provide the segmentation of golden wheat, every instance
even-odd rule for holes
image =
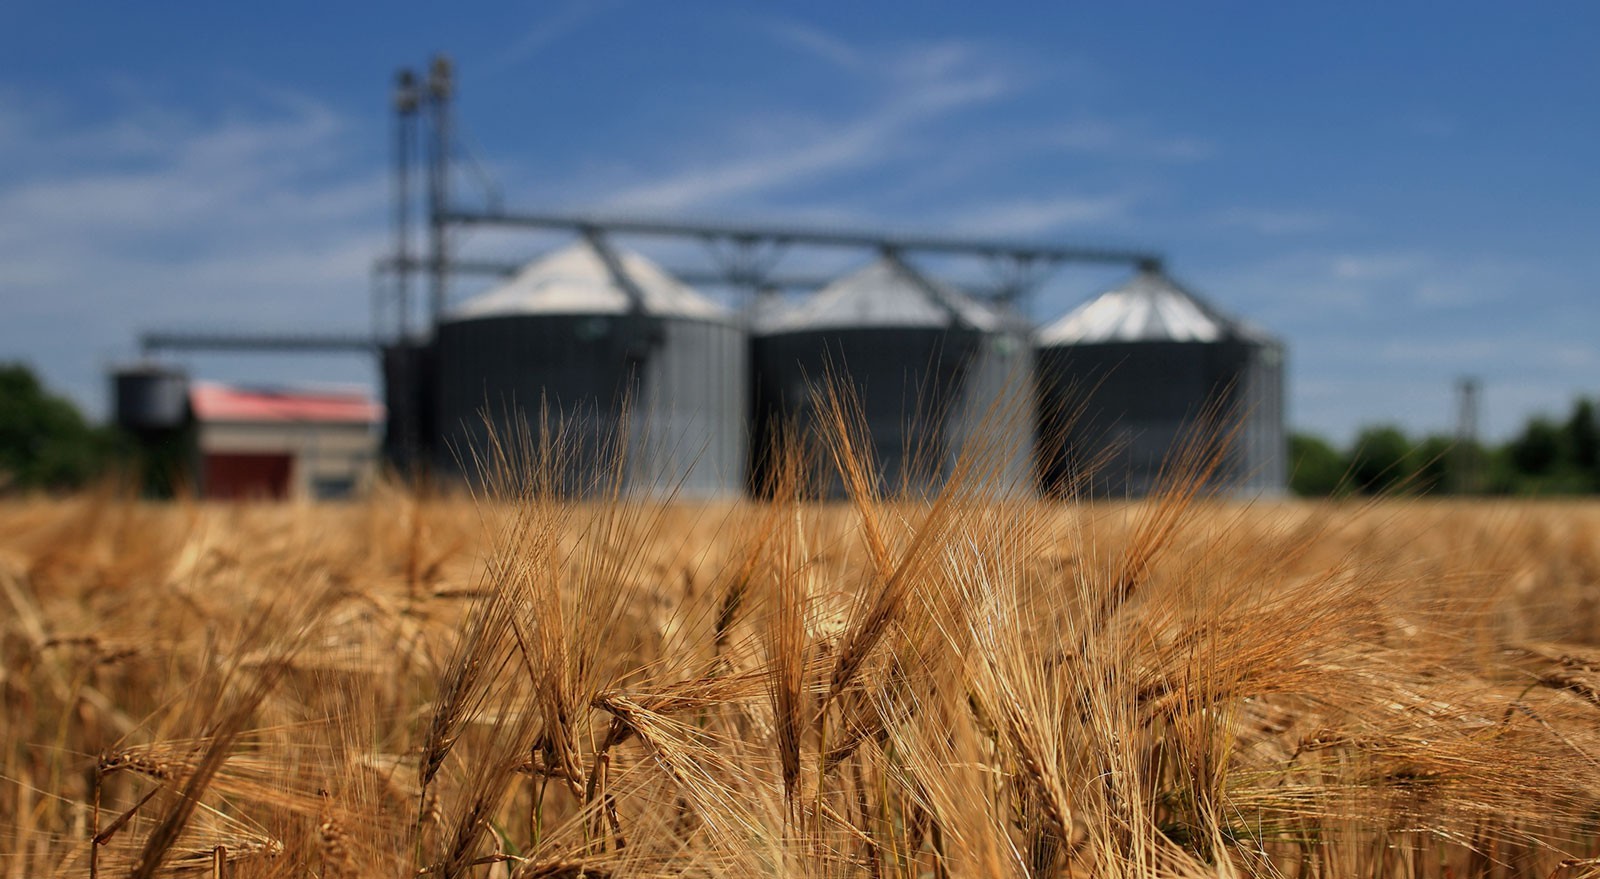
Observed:
[[[349,506],[150,504],[101,493],[0,504],[0,876],[123,876],[1056,876],[1540,877],[1596,875],[1600,861],[1600,504],[1406,501],[1226,504],[1203,495],[1214,447],[1198,443],[1179,458],[1172,491],[1145,503],[1048,502],[1010,495],[984,477],[1008,451],[975,448],[936,497],[884,496],[847,398],[821,399],[835,426],[822,456],[781,460],[762,503],[696,506],[623,497],[616,481],[587,502],[560,497],[560,446],[516,437],[483,453],[503,479],[475,498],[386,486]],[[808,502],[805,475],[830,458],[851,492],[844,506]]]

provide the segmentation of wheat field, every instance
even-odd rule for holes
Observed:
[[[528,469],[491,500],[416,493],[390,484],[352,505],[144,503],[111,492],[0,504],[0,876],[996,877],[1000,876],[1569,877],[1600,874],[1600,503],[1374,501],[1223,503],[1183,487],[1141,504],[1003,500],[971,478],[921,502],[883,499],[856,472],[852,502],[826,505],[782,489],[770,503],[699,505],[631,500],[560,501]]]

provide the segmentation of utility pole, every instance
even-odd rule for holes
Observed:
[[[394,91],[395,131],[395,260],[399,269],[396,273],[395,306],[397,310],[396,335],[391,352],[384,359],[392,358],[390,382],[403,391],[397,395],[389,388],[390,422],[392,454],[405,468],[416,467],[421,440],[421,430],[416,389],[419,379],[416,347],[412,340],[410,322],[412,307],[410,292],[411,196],[411,170],[419,120],[420,95],[417,75],[409,68],[397,71]]]
[[[411,303],[410,298],[410,209],[411,205],[410,174],[415,146],[419,100],[417,77],[411,69],[401,69],[396,74],[394,98],[395,121],[394,168],[395,203],[394,207],[395,259],[400,269],[394,273],[396,280],[395,300],[397,311],[397,342],[409,341]]]
[[[431,274],[430,297],[431,321],[436,324],[445,310],[448,281],[448,262],[446,229],[449,197],[448,184],[452,138],[450,104],[453,93],[453,74],[450,59],[443,54],[434,56],[429,67],[426,96],[432,131],[432,137],[429,161],[428,195],[430,232],[430,270]]]

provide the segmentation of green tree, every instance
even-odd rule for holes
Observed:
[[[1411,456],[1415,464],[1415,486],[1417,491],[1427,494],[1453,493],[1457,488],[1457,469],[1461,459],[1456,453],[1456,444],[1453,437],[1442,435],[1432,435],[1427,437],[1412,451]]]
[[[1510,443],[1508,450],[1510,461],[1519,473],[1532,476],[1543,476],[1552,474],[1563,461],[1564,456],[1563,430],[1548,418],[1536,417],[1528,422],[1521,434]]]
[[[47,392],[33,372],[25,364],[0,364],[0,491],[11,489],[44,489],[55,490],[79,487],[104,470],[115,444],[111,433],[90,426],[71,402]]]
[[[1413,474],[1411,442],[1401,430],[1393,426],[1378,426],[1364,429],[1358,436],[1350,454],[1350,473],[1356,489],[1365,494],[1378,494],[1398,488]]]
[[[1586,398],[1581,398],[1575,403],[1573,411],[1565,427],[1567,444],[1571,457],[1571,463],[1582,472],[1600,477],[1600,422],[1597,418],[1594,404]]]
[[[1312,435],[1296,433],[1290,436],[1289,447],[1291,473],[1290,480],[1291,490],[1297,495],[1305,497],[1325,497],[1339,492],[1343,486],[1347,472],[1347,463],[1343,455],[1323,438]]]

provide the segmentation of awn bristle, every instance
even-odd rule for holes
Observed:
[[[1100,504],[1073,494],[1093,483],[1081,471],[1050,500],[1015,491],[1005,431],[969,439],[952,461],[908,447],[912,470],[945,466],[944,487],[924,497],[884,479],[853,391],[836,381],[813,400],[823,431],[815,450],[788,433],[774,445],[763,502],[694,505],[627,494],[626,434],[592,444],[609,466],[583,483],[570,423],[549,408],[471,453],[495,475],[470,494],[385,483],[365,504],[316,505],[143,504],[109,492],[0,505],[0,875],[610,878],[731,876],[878,877],[1573,877],[1600,874],[1600,506],[1385,499],[1360,503],[1229,502],[1209,495],[1232,434],[1226,412],[1174,454],[1165,491],[1145,502]],[[846,487],[848,505],[814,503],[821,480]],[[991,419],[1010,417],[1012,402],[992,401]]]

